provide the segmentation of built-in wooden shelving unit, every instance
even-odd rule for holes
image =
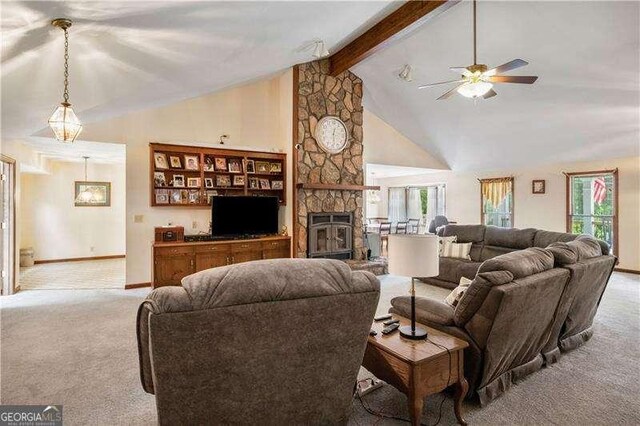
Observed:
[[[215,195],[237,195],[278,196],[281,205],[286,204],[286,154],[254,151],[247,151],[154,143],[150,143],[150,205],[156,207],[208,207],[211,203],[210,198]]]

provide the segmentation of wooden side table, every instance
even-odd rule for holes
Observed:
[[[403,338],[397,330],[387,336],[380,333],[385,326],[380,322],[375,322],[372,327],[379,334],[369,337],[362,365],[378,378],[392,385],[407,396],[412,425],[420,425],[425,397],[442,391],[453,384],[456,388],[454,410],[459,424],[466,425],[462,412],[462,402],[468,391],[468,384],[464,376],[463,350],[468,346],[467,342],[432,328],[423,326],[428,332],[428,340],[411,340]],[[393,319],[399,319],[402,326],[410,324],[408,319],[395,315]]]

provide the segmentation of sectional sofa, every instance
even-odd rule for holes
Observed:
[[[463,275],[473,280],[455,307],[440,300],[419,297],[416,303],[416,317],[419,322],[469,341],[469,347],[465,352],[465,373],[471,389],[470,395],[477,394],[483,406],[506,391],[513,384],[546,365],[556,362],[561,354],[577,348],[593,335],[592,321],[617,259],[610,255],[607,244],[589,237],[530,229],[504,229],[479,225],[449,225],[438,231],[441,236],[457,236],[458,242],[472,242],[471,260],[440,258],[440,276],[423,281],[450,288],[458,284],[453,281]],[[406,296],[393,298],[390,312],[406,316],[410,314],[410,299]]]

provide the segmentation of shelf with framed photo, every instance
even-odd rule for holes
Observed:
[[[286,205],[286,154],[278,153],[166,144],[150,143],[150,206],[175,207],[179,206],[196,207],[210,207],[210,198],[213,193],[220,195],[277,195],[281,205]]]

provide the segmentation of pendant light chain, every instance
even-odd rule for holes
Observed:
[[[68,32],[67,28],[64,28],[64,34],[65,38],[64,49],[65,50],[64,57],[64,89],[63,98],[65,104],[69,104],[68,82],[69,72],[68,66],[69,52],[68,54],[69,46],[69,39]]]
[[[476,54],[477,46],[476,23],[476,0],[473,0],[473,42],[474,46],[473,49],[473,56],[474,54],[473,62],[475,66],[477,63],[477,52]]]

